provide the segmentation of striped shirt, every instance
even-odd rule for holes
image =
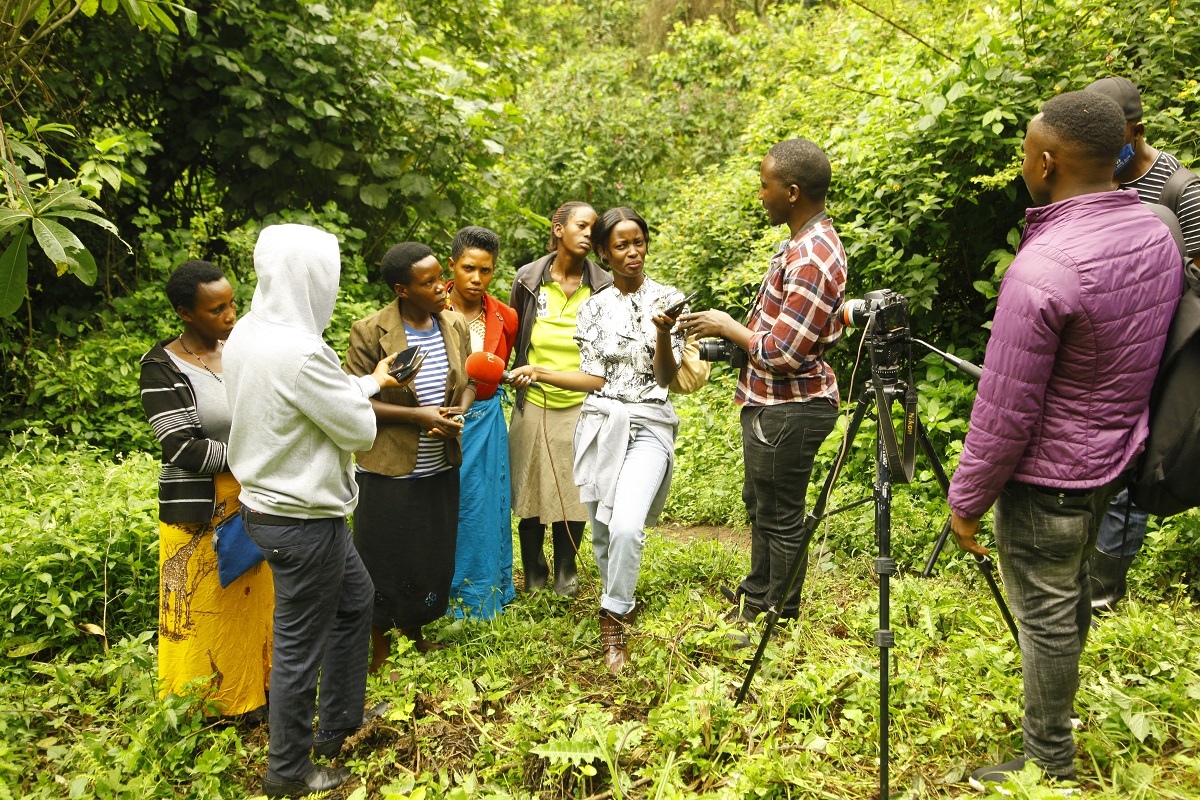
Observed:
[[[742,405],[762,406],[827,398],[836,404],[839,400],[836,376],[822,358],[824,352],[838,341],[843,330],[836,313],[844,301],[847,272],[845,252],[830,220],[823,217],[780,245],[774,256],[750,311],[748,326],[752,333],[747,363],[740,372],[735,401]]]
[[[162,450],[162,467],[159,477],[159,519],[169,524],[206,523],[212,519],[215,503],[213,475],[227,470],[227,443],[205,436],[191,382],[173,362],[165,346],[172,341],[173,336],[158,343],[142,357],[139,384],[142,407]]]
[[[420,406],[446,406],[446,393],[449,364],[443,337],[435,317],[433,327],[427,331],[418,331],[405,324],[405,335],[409,346],[420,345],[426,357],[411,385]],[[452,467],[446,455],[444,439],[430,437],[423,430],[419,436],[416,466],[411,473],[400,477],[406,479],[425,477],[448,470]]]
[[[1181,166],[1181,162],[1171,154],[1161,152],[1146,173],[1132,181],[1119,185],[1123,189],[1135,189],[1143,203],[1157,203],[1168,179]],[[1200,256],[1200,181],[1195,181],[1184,189],[1175,212],[1183,233],[1187,256],[1194,259]]]

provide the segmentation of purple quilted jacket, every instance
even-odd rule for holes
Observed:
[[[992,506],[1008,479],[1055,488],[1084,489],[1103,485],[1117,478],[1140,452],[1148,430],[1148,401],[1172,316],[1182,292],[1182,258],[1166,226],[1139,202],[1136,191],[1126,190],[1083,195],[1026,211],[1027,224],[1018,253],[1001,282],[995,317],[963,452],[950,489],[949,506],[962,517],[977,518]]]

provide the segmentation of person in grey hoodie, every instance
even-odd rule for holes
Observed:
[[[299,796],[340,786],[350,771],[313,765],[311,754],[333,756],[363,719],[373,584],[353,545],[347,521],[359,498],[352,471],[352,453],[372,447],[377,427],[369,398],[398,382],[386,372],[394,355],[380,361],[371,375],[353,378],[344,373],[337,356],[321,337],[333,311],[339,284],[340,260],[336,236],[308,226],[290,224],[265,227],[253,251],[257,284],[250,311],[232,331],[224,351],[225,384],[232,416],[228,463],[241,484],[242,513],[249,535],[263,553],[273,573],[275,590],[274,645],[269,710],[270,732],[268,767],[262,787],[266,797]],[[320,674],[320,727],[314,741],[312,726]]]

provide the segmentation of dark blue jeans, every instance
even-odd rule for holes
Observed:
[[[1079,683],[1079,662],[1091,622],[1089,562],[1102,518],[1121,481],[1080,494],[1067,494],[1010,480],[995,503],[995,537],[1005,590],[1018,623],[1025,701],[1023,730],[1025,754],[1051,775],[1070,779],[1074,776],[1075,747],[1070,717]]]
[[[1123,488],[1112,500],[1101,523],[1096,545],[1097,549],[1107,555],[1116,558],[1136,556],[1142,547],[1145,539],[1149,515],[1130,500],[1128,490]]]
[[[258,524],[243,510],[249,536],[262,551],[272,571],[275,591],[274,640],[269,709],[270,734],[267,777],[283,781],[302,780],[313,768],[311,753],[318,681],[320,675],[320,724],[325,729],[353,728],[362,724],[374,586],[352,543],[346,518],[294,519],[294,524],[274,525]]]
[[[764,610],[773,602],[783,616],[797,616],[808,556],[808,539],[804,530],[806,492],[817,451],[834,426],[838,411],[836,405],[826,399],[765,406],[744,406],[741,412],[745,476],[743,495],[751,526],[752,543],[750,572],[738,587],[748,607]],[[781,596],[790,569],[797,558],[802,560],[801,571],[787,598]]]

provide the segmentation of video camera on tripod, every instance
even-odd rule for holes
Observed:
[[[889,733],[889,650],[896,644],[890,622],[890,578],[898,568],[891,554],[891,500],[893,483],[910,483],[914,475],[916,445],[920,445],[943,492],[948,492],[949,480],[925,428],[917,415],[918,395],[912,376],[911,343],[917,343],[978,380],[982,369],[911,336],[908,299],[891,289],[881,289],[844,302],[839,312],[844,326],[862,329],[862,346],[870,355],[871,373],[861,392],[838,453],[814,505],[804,522],[802,550],[791,565],[786,583],[768,605],[763,634],[736,700],[743,703],[779,616],[779,605],[792,589],[807,560],[806,548],[821,519],[873,501],[875,508],[874,528],[878,555],[873,566],[879,582],[879,625],[874,641],[880,652],[880,706],[879,729],[880,767],[880,798],[888,798]],[[864,419],[870,415],[877,421],[873,494],[836,510],[825,512],[831,491]],[[990,558],[976,555],[975,560],[1015,641],[1018,631],[996,582]],[[951,529],[947,518],[923,575],[928,578]],[[903,398],[903,453],[891,416],[893,404]]]

